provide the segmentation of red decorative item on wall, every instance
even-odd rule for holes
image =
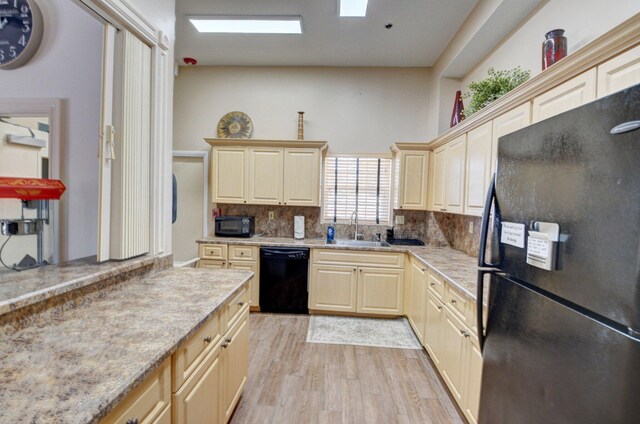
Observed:
[[[462,99],[462,95],[461,91],[457,91],[454,104],[451,118],[450,127],[454,126],[461,122],[464,118],[464,107]]]
[[[0,198],[14,198],[24,200],[58,200],[66,189],[65,185],[59,180],[30,178],[8,177],[0,177]]]

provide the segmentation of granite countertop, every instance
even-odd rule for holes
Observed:
[[[44,301],[48,299],[92,284],[99,281],[142,267],[153,264],[157,258],[145,256],[124,261],[114,261],[98,263],[95,256],[93,256],[57,265],[50,265],[20,272],[8,272],[0,274],[0,315],[27,306]]]
[[[409,253],[422,262],[437,272],[470,299],[475,301],[477,294],[477,258],[468,255],[448,247],[424,246],[399,246],[371,247],[325,244],[325,239],[306,239],[298,240],[290,238],[264,237],[236,238],[211,236],[197,240],[198,243],[222,243],[260,246],[264,245],[288,247],[303,247],[371,251],[379,251]],[[484,293],[484,303],[487,304],[488,286]]]
[[[102,418],[139,383],[155,370],[231,296],[254,275],[249,271],[174,268],[125,284],[76,308],[61,310],[50,319],[0,337],[0,422],[38,422],[92,423]]]

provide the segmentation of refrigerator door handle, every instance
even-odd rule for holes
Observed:
[[[476,322],[478,334],[478,339],[481,353],[483,350],[484,342],[486,336],[483,317],[483,312],[484,304],[483,306],[484,292],[484,276],[488,274],[493,274],[499,271],[495,270],[487,270],[479,269],[477,275],[477,286],[476,309]]]
[[[478,262],[478,266],[482,268],[497,268],[499,264],[490,263],[486,262],[486,253],[487,241],[489,226],[490,213],[496,197],[495,188],[496,174],[494,173],[487,193],[482,218]]]

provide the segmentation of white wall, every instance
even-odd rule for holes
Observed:
[[[70,0],[40,0],[39,4],[44,17],[45,28],[42,44],[33,59],[21,69],[0,71],[0,83],[3,98],[62,98],[66,100],[66,112],[63,116],[66,124],[66,138],[62,140],[63,156],[61,160],[61,170],[67,190],[64,196],[67,212],[60,221],[61,239],[67,241],[60,253],[62,259],[71,259],[95,254],[97,242],[97,206],[98,168],[97,151],[100,103],[102,28],[101,23]]]
[[[509,69],[519,66],[526,70],[532,70],[532,77],[541,72],[541,46],[546,32],[557,28],[564,29],[568,42],[568,49],[569,55],[640,11],[640,0],[551,0],[498,47],[468,74],[462,79],[462,86],[466,88],[469,82],[485,78],[489,67],[493,67],[498,70]]]
[[[427,137],[427,106],[429,70],[410,68],[328,68],[232,67],[182,67],[175,83],[174,122],[174,150],[207,150],[204,137],[216,137],[217,122],[225,113],[238,110],[248,114],[252,120],[254,129],[252,139],[297,139],[297,111],[305,111],[305,140],[328,140],[330,151],[336,153],[389,153],[389,146],[396,141],[422,141]]]

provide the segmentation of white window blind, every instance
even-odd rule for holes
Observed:
[[[329,157],[325,158],[324,175],[323,217],[325,222],[341,222],[348,221],[354,211],[358,212],[359,223],[380,224],[388,224],[390,220],[390,197],[392,160],[385,158],[359,157],[341,157]]]

